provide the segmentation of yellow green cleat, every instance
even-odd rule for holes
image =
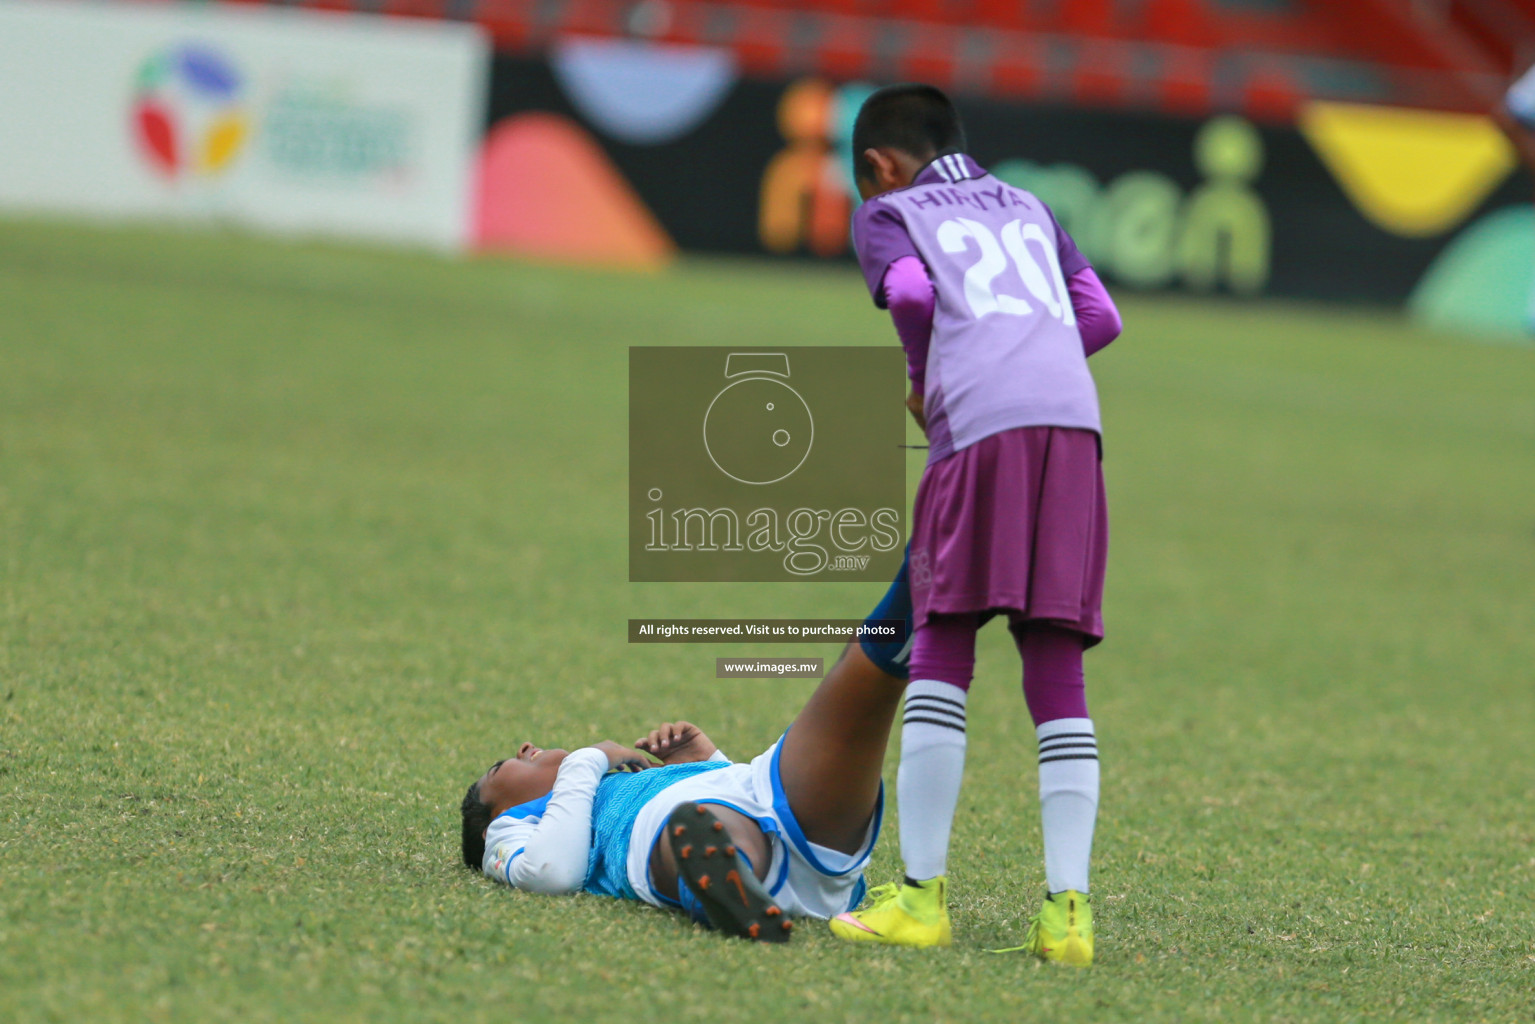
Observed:
[[[1045,961],[1079,967],[1091,966],[1094,953],[1094,939],[1090,897],[1074,890],[1068,890],[1047,896],[1039,912],[1032,918],[1022,946],[992,951],[997,953],[1029,952]]]
[[[940,876],[920,884],[892,883],[876,887],[868,892],[872,903],[863,910],[840,914],[829,923],[833,934],[848,941],[873,942],[917,948],[950,946],[953,941],[946,903],[946,876]]]

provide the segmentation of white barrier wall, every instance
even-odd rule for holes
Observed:
[[[0,208],[139,218],[171,218],[232,224],[272,232],[335,235],[461,250],[469,241],[474,159],[482,134],[490,46],[477,27],[288,10],[183,4],[89,3],[72,0],[0,0]]]

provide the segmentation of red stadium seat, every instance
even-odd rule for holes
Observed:
[[[1303,97],[1301,90],[1282,72],[1274,68],[1264,68],[1255,73],[1249,80],[1244,90],[1243,103],[1245,111],[1253,120],[1280,123],[1293,121]]]
[[[898,63],[900,77],[916,81],[927,82],[944,89],[952,89],[956,78],[958,35],[953,29],[936,27],[914,40]]]
[[[1211,76],[1213,56],[1207,51],[1179,47],[1168,49],[1155,93],[1161,106],[1167,113],[1202,117],[1210,111],[1212,104],[1212,89]]]
[[[1075,102],[1089,106],[1114,106],[1124,102],[1128,80],[1126,65],[1130,50],[1125,45],[1111,42],[1088,40],[1078,49],[1076,66],[1071,77],[1071,97]]]
[[[1059,4],[1060,28],[1065,31],[1088,36],[1104,36],[1114,34],[1116,7],[1115,0],[1071,0]]]
[[[820,71],[833,78],[844,80],[864,78],[872,74],[872,24],[865,19],[843,18],[828,18],[817,49],[820,60]]]
[[[1535,0],[1443,0],[1429,25],[1403,11],[1402,0],[1293,0],[1040,0],[657,0],[671,10],[653,37],[665,41],[730,46],[750,74],[818,74],[834,80],[918,78],[965,90],[1104,106],[1150,106],[1173,113],[1200,115],[1236,97],[1215,95],[1213,76],[1225,53],[1259,68],[1240,88],[1240,103],[1254,118],[1285,119],[1311,94],[1361,101],[1479,109],[1461,78],[1495,79],[1513,72],[1514,40],[1535,34]],[[624,35],[634,0],[459,0],[279,0],[308,8],[419,18],[471,18],[488,28],[498,49],[535,52],[560,34]],[[1304,57],[1323,57],[1346,64],[1304,65]]]
[[[1016,98],[1027,98],[1040,96],[1046,92],[1043,55],[1037,40],[1016,36],[999,44],[990,73],[991,90],[1000,96]]]
[[[1142,12],[1141,30],[1145,38],[1188,46],[1207,47],[1219,45],[1224,42],[1221,33],[1211,17],[1208,5],[1200,0],[1147,0]]]

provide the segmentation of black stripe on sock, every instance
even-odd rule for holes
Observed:
[[[938,714],[950,716],[963,720],[967,717],[963,709],[955,710],[939,706],[931,706],[919,703],[907,702],[904,713],[919,712]]]
[[[1044,757],[1040,757],[1038,763],[1042,764],[1055,761],[1085,759],[1098,760],[1098,755],[1095,753],[1087,753],[1085,754],[1061,754]]]
[[[914,700],[926,700],[937,701],[950,704],[963,710],[965,706],[963,702],[951,699],[933,695],[918,694],[916,695],[910,695],[906,698],[908,703]]]
[[[927,718],[913,717],[908,717],[903,720],[903,725],[915,723],[920,723],[931,724],[945,727],[956,731],[965,732],[965,728],[963,724],[956,724],[950,721]]]
[[[1073,733],[1058,733],[1041,739],[1037,742],[1046,743],[1061,739],[1076,738],[1083,738],[1096,739],[1095,733],[1089,732],[1077,732]]]
[[[966,708],[964,703],[943,698],[919,695],[913,695],[904,700],[907,705],[926,702],[940,706],[947,705],[947,709],[956,710],[960,713],[964,713]]]
[[[1039,754],[1057,750],[1072,749],[1097,749],[1095,743],[1082,741],[1067,741],[1067,742],[1045,745],[1041,745],[1038,749]]]
[[[905,712],[902,720],[909,720],[914,716],[924,716],[952,722],[963,729],[967,721],[964,716],[923,708],[914,708]]]

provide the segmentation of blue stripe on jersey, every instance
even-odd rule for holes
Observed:
[[[516,858],[525,852],[525,847],[521,847],[514,851],[507,860],[504,869],[504,873],[505,879],[508,885],[512,884],[510,876],[511,867]]]
[[[841,877],[857,871],[861,873],[876,842],[882,823],[884,797],[882,781],[877,803],[869,842],[852,865],[841,871],[833,870],[818,858],[794,815],[781,781],[780,763],[783,741],[782,736],[773,750],[770,773],[774,809],[786,836],[810,866],[821,874],[830,877]]]
[[[496,817],[510,817],[516,819],[523,819],[531,817],[541,818],[546,812],[552,793],[539,798],[511,807]]]

